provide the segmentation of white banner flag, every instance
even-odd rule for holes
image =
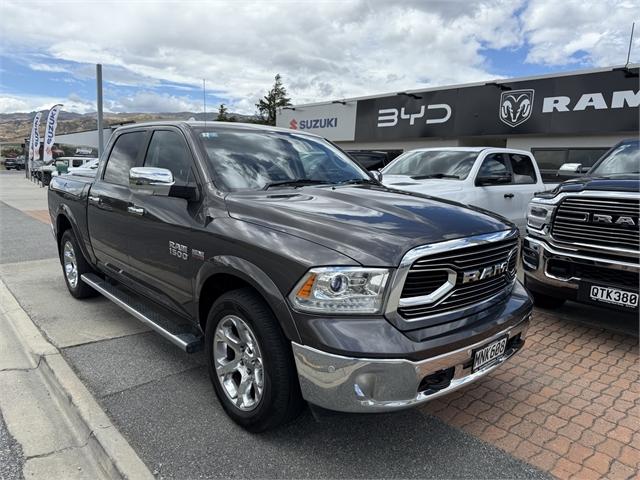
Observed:
[[[55,138],[55,132],[57,124],[58,116],[60,110],[63,104],[58,104],[53,106],[49,112],[45,129],[44,151],[43,156],[43,160],[45,164],[50,163],[53,159],[52,149],[54,144]]]
[[[40,156],[39,150],[40,148],[40,139],[39,130],[41,117],[42,113],[38,112],[35,116],[33,121],[32,130],[30,138],[30,149],[29,154],[31,160],[39,160]]]

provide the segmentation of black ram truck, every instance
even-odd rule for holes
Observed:
[[[94,179],[69,176],[54,177],[49,188],[49,209],[67,288],[76,299],[101,293],[189,353],[204,348],[214,389],[228,415],[251,432],[275,427],[298,414],[305,401],[331,410],[351,412],[380,412],[410,407],[451,392],[487,374],[522,348],[532,309],[531,299],[516,278],[518,234],[517,227],[489,213],[425,196],[386,189],[333,144],[315,135],[263,126],[222,123],[175,122],[131,125],[119,128],[110,139]]]
[[[538,194],[529,205],[527,223],[527,235],[521,252],[525,276],[525,285],[532,294],[536,305],[548,308],[559,307],[568,299],[601,306],[634,315],[637,320],[639,299],[640,257],[640,156],[639,141],[634,139],[621,142],[599,159],[585,177],[567,181],[551,191]]]

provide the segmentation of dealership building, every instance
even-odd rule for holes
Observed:
[[[561,164],[569,162],[590,166],[602,153],[622,139],[638,136],[640,95],[638,64],[627,67],[618,67],[416,90],[298,105],[281,109],[277,116],[277,126],[316,133],[333,141],[346,150],[385,151],[395,153],[423,147],[466,146],[489,146],[515,148],[533,152],[541,168],[546,172],[556,171]]]

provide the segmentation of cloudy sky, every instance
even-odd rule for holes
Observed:
[[[269,88],[276,73],[281,73],[294,103],[308,102],[450,84],[625,64],[632,21],[640,22],[640,3],[636,0],[459,0],[387,1],[365,0],[343,1],[168,1],[156,0],[43,2],[2,0],[0,6],[0,113],[50,108],[53,103],[63,103],[65,110],[80,112],[95,111],[95,63],[103,63],[105,110],[116,112],[202,111],[202,78],[206,79],[209,110],[224,102],[234,112],[252,114],[257,99]],[[630,60],[640,62],[640,28],[638,24]]]

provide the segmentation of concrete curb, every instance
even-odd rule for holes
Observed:
[[[88,451],[107,478],[142,479],[155,479],[153,475],[113,424],[92,395],[77,376],[63,357],[58,349],[45,338],[2,281],[0,279],[0,311],[4,314],[32,368],[40,371],[54,396],[57,404],[63,410],[62,415],[68,418],[75,433],[85,440]]]

